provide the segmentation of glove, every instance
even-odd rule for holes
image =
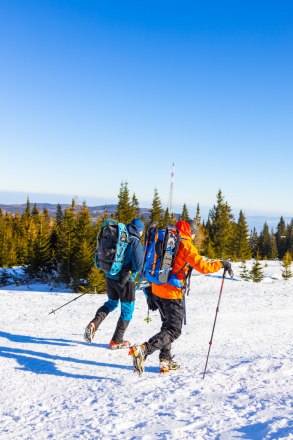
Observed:
[[[155,297],[152,292],[151,289],[151,287],[148,287],[144,289],[145,295],[146,295],[146,299],[148,306],[151,311],[156,311],[158,308],[157,303],[156,305]]]
[[[159,308],[158,307],[155,300],[154,295],[151,293],[147,298],[147,302],[148,306],[151,311],[155,311]]]
[[[225,260],[220,260],[221,263],[224,269],[224,272],[226,272],[226,270],[232,279],[234,277],[234,275],[231,264],[229,261]]]
[[[131,271],[122,271],[120,274],[119,279],[119,283],[122,289],[123,288],[124,288],[129,280],[130,280],[132,275]]]

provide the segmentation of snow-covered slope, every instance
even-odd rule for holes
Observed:
[[[104,295],[86,295],[52,315],[47,315],[51,310],[74,298],[74,294],[0,290],[0,362],[1,368],[0,439],[52,439],[218,439],[225,440],[234,438],[257,439],[293,439],[292,404],[292,314],[293,282],[279,279],[280,270],[279,263],[270,263],[265,272],[267,276],[262,283],[256,284],[226,279],[206,378],[202,377],[221,281],[217,276],[193,276],[191,293],[187,300],[187,323],[179,340],[175,342],[173,351],[182,366],[182,371],[163,376],[158,374],[158,356],[155,352],[148,360],[144,376],[133,375],[130,355],[125,350],[111,351],[107,348],[120,312],[113,312],[103,324],[92,345],[83,342],[83,329],[105,299]],[[147,311],[143,293],[138,291],[135,315],[126,336],[133,342],[144,342],[160,328],[158,313],[152,313],[153,321],[148,325],[144,320]]]

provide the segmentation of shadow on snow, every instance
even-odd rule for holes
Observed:
[[[292,431],[293,422],[289,421],[288,426],[279,428],[276,432],[270,432],[270,426],[273,422],[277,420],[281,420],[281,418],[273,418],[273,419],[263,423],[257,423],[245,426],[241,428],[234,430],[240,433],[245,435],[240,438],[254,440],[262,439],[266,438],[268,440],[275,440],[286,439]]]
[[[61,339],[49,338],[43,338],[32,336],[21,335],[17,335],[5,332],[0,331],[0,336],[9,340],[13,342],[20,343],[29,343],[38,344],[51,345],[64,346],[83,345],[88,346],[89,344],[86,342],[74,340]],[[107,348],[110,346],[107,344],[102,344],[92,343],[91,345],[101,348]]]
[[[97,380],[99,381],[106,380],[117,382],[117,379],[87,375],[70,373],[59,370],[55,364],[55,361],[69,362],[74,365],[84,365],[133,371],[133,367],[119,364],[99,362],[57,355],[48,353],[17,348],[0,346],[0,357],[3,357],[16,360],[20,366],[20,370],[31,372],[37,374],[43,374],[67,377],[69,378]],[[74,345],[75,341],[72,341],[60,339],[50,339],[10,334],[5,332],[0,332],[0,337],[4,337],[11,341],[18,343],[28,343],[63,346],[70,346]],[[158,368],[152,367],[146,367],[145,372],[158,373]],[[109,347],[105,344],[94,344],[99,347]],[[89,345],[86,343],[81,343],[84,345]]]

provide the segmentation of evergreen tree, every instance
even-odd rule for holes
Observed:
[[[23,213],[24,215],[24,217],[29,218],[31,214],[31,210],[30,205],[29,197],[27,197],[26,207]]]
[[[284,256],[282,260],[282,264],[283,268],[282,273],[282,277],[286,280],[287,280],[293,276],[291,269],[292,259],[291,255],[289,251],[287,251]]]
[[[10,267],[17,263],[16,256],[15,243],[13,239],[13,219],[12,214],[7,211],[4,217],[1,210],[0,223],[0,261],[2,267]]]
[[[86,285],[87,278],[91,271],[93,264],[93,256],[95,245],[95,237],[93,237],[93,230],[91,224],[91,220],[90,213],[84,201],[81,209],[78,213],[76,217],[75,239],[75,243],[72,261],[72,276],[73,288],[78,292],[81,285]]]
[[[5,237],[5,224],[3,212],[1,208],[0,209],[0,267],[4,267],[5,265],[4,249]]]
[[[199,204],[197,204],[196,215],[194,221],[196,226],[196,230],[195,237],[193,241],[195,245],[200,253],[204,250],[205,233],[205,229],[204,227],[201,223],[201,219],[200,210]]]
[[[243,260],[241,265],[240,266],[241,271],[240,272],[240,278],[245,279],[243,280],[248,281],[252,278],[251,277],[247,268],[246,264],[247,263]]]
[[[286,240],[286,250],[288,250],[293,258],[293,218],[290,223],[290,224],[287,225],[286,231],[286,235],[287,239]]]
[[[273,260],[277,259],[278,257],[278,251],[276,242],[276,238],[273,230],[272,228],[270,236],[271,238],[271,252],[270,259]]]
[[[177,222],[177,218],[174,212],[173,211],[170,215],[170,223],[171,225],[175,225]]]
[[[116,217],[118,221],[127,224],[132,220],[133,216],[133,209],[132,205],[130,201],[130,197],[128,187],[128,183],[126,182],[122,182],[121,184],[120,191],[118,195],[118,203],[116,213]]]
[[[169,225],[167,224],[172,224],[171,221],[171,215],[170,215],[168,207],[167,207],[165,212],[164,219],[164,226]]]
[[[271,258],[272,250],[272,245],[271,238],[268,226],[269,225],[265,222],[262,232],[260,234],[258,243],[259,251],[260,255],[262,259],[269,259]]]
[[[212,227],[211,222],[209,216],[204,230],[203,252],[205,256],[211,259],[214,259],[216,255],[214,244],[211,237],[211,231]]]
[[[249,239],[249,241],[251,249],[252,257],[255,258],[259,252],[259,237],[255,227],[254,228],[251,232]]]
[[[40,277],[43,279],[47,277],[51,273],[53,266],[52,252],[51,241],[51,224],[48,211],[45,207],[41,214],[35,205],[32,212],[32,219],[34,227],[36,231],[36,235],[33,240],[30,252],[27,259],[28,267],[28,271],[29,275],[34,276]]]
[[[87,285],[85,286],[81,286],[80,289],[87,292],[92,293],[104,293],[106,290],[106,282],[104,273],[96,268],[95,266],[92,266],[91,270],[88,276],[87,277]]]
[[[212,209],[209,214],[209,218],[210,220],[208,232],[214,248],[215,252],[215,256],[220,259],[226,259],[232,257],[233,250],[232,248],[234,231],[233,218],[230,207],[225,200],[220,189],[217,195],[217,203]]]
[[[32,217],[38,217],[39,215],[39,208],[38,210],[37,206],[35,202],[33,208],[31,212]]]
[[[63,213],[61,205],[58,202],[56,209],[56,221],[57,225],[60,225],[62,223],[63,219]]]
[[[157,189],[155,188],[154,192],[154,196],[152,204],[152,207],[150,211],[151,215],[150,216],[150,223],[158,222],[158,227],[159,229],[163,227],[164,225],[164,221],[162,205],[159,196]]]
[[[139,202],[135,194],[135,192],[132,197],[131,205],[132,213],[131,217],[134,218],[138,218],[140,215]]]
[[[189,221],[189,215],[186,203],[184,203],[181,216],[180,217],[181,220],[184,221]]]
[[[282,259],[285,254],[287,249],[287,245],[286,240],[287,236],[286,225],[283,216],[281,216],[280,220],[277,226],[277,230],[275,235],[278,254],[278,259]]]
[[[38,228],[38,215],[35,215],[33,219],[31,212],[29,198],[27,198],[26,209],[22,212],[21,217],[21,223],[25,238],[25,246],[22,248],[25,252],[24,258],[26,264],[29,264],[33,254],[33,248],[35,239],[36,240]]]
[[[195,222],[197,226],[201,224],[201,219],[200,208],[199,203],[197,203],[196,214],[195,218]]]
[[[250,275],[252,281],[257,283],[263,280],[263,272],[262,267],[258,259],[256,259],[252,266],[252,268],[250,272],[249,271]]]
[[[70,208],[66,208],[64,214],[62,223],[58,226],[57,231],[56,257],[56,261],[58,273],[60,281],[70,284],[72,275],[73,265],[73,258],[74,252],[76,248],[76,220],[75,209]]]
[[[236,228],[235,236],[233,244],[233,256],[236,261],[240,261],[247,260],[251,259],[251,249],[249,241],[248,226],[245,217],[241,209],[240,211],[238,221]]]

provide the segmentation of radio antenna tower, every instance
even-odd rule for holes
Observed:
[[[174,161],[172,164],[171,180],[170,185],[169,199],[168,203],[169,215],[172,216],[173,212],[173,195],[174,177]]]

